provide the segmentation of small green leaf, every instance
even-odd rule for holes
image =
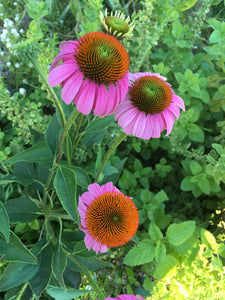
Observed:
[[[162,239],[163,237],[163,235],[161,231],[158,226],[154,223],[151,223],[149,227],[148,234],[149,232],[149,235],[154,242],[155,242]]]
[[[85,266],[90,271],[94,271],[105,268],[106,267],[112,267],[114,266],[110,263],[106,261],[102,261],[96,258],[91,258],[83,257],[76,255],[76,260],[81,264]],[[80,272],[82,272],[83,271],[69,259],[67,260],[68,264],[68,267],[75,271]]]
[[[189,136],[192,141],[198,142],[202,143],[204,140],[204,133],[202,129],[197,125],[192,123],[191,123],[187,125],[187,128],[189,132]]]
[[[4,206],[2,202],[0,200],[0,233],[1,231],[3,235],[6,240],[7,244],[9,242],[10,238],[10,229],[9,218]]]
[[[167,280],[173,277],[176,273],[176,266],[178,265],[178,261],[175,257],[170,255],[166,255],[162,261],[157,265],[155,272],[155,278],[161,280]]]
[[[15,234],[11,231],[10,234],[10,242],[7,244],[5,240],[0,235],[0,254],[4,255],[4,259],[7,261],[16,262],[22,262],[27,263],[34,264],[38,263],[36,258],[26,247]]]
[[[85,294],[91,293],[90,292],[90,291],[74,289],[66,289],[58,287],[53,286],[49,284],[46,290],[47,293],[56,300],[69,300],[76,299],[81,296]]]
[[[184,178],[181,182],[181,190],[186,191],[192,191],[195,187],[196,185],[191,181],[192,177],[193,176],[188,176]]]
[[[60,125],[57,119],[56,113],[52,118],[49,124],[45,134],[45,139],[53,154],[56,154],[57,152],[59,139]]]
[[[214,248],[216,244],[216,240],[212,233],[207,230],[202,228],[200,232],[202,242],[207,246],[213,248]]]
[[[53,184],[56,190],[56,192],[63,207],[74,220],[76,223],[78,220],[77,212],[76,195],[76,175],[74,171],[72,169],[64,167],[61,166],[57,171]]]
[[[87,127],[85,131],[87,132],[91,132],[100,131],[105,128],[106,128],[114,122],[114,118],[111,114],[111,116],[107,116],[103,118],[98,118],[92,121]]]
[[[164,244],[159,240],[156,245],[155,252],[155,259],[157,264],[163,260],[166,254],[166,248]]]
[[[74,167],[74,166],[70,168],[76,173],[77,185],[80,185],[82,187],[87,188],[87,187],[91,182],[91,180],[87,172],[83,169],[79,167]]]
[[[23,161],[31,162],[48,163],[53,161],[53,155],[50,149],[45,142],[40,142],[34,145],[30,148],[19,153],[14,156],[6,161],[8,163],[13,163]]]
[[[202,170],[202,168],[200,164],[196,161],[191,161],[190,164],[190,169],[193,175],[195,175],[201,172]]]
[[[135,266],[143,264],[148,263],[153,260],[155,252],[155,247],[151,240],[143,240],[137,245],[132,248],[126,255],[124,259],[123,263],[129,266]]]
[[[23,263],[13,262],[8,264],[0,280],[0,292],[5,291],[21,284],[32,278],[37,272],[39,267],[38,265],[27,264]]]
[[[168,239],[171,244],[176,246],[181,244],[185,242],[194,232],[195,228],[195,221],[186,221],[179,224],[172,224],[169,226],[167,230],[166,235]]]
[[[9,216],[10,222],[15,222],[28,223],[34,220],[39,215],[36,213],[40,212],[40,210],[36,204],[31,200],[29,198],[21,197],[22,198],[18,198],[12,199],[6,202],[5,205],[6,210]]]
[[[52,250],[50,245],[47,245],[39,255],[38,258],[38,262],[39,268],[37,272],[32,278],[29,282],[32,290],[36,296],[36,297],[40,297],[43,291],[44,291],[50,280],[52,272],[51,264],[52,260]]]
[[[53,256],[52,269],[55,276],[60,285],[63,287],[65,286],[63,278],[63,273],[66,267],[67,263],[66,255],[65,254],[63,250],[60,242],[59,241],[57,245],[55,248],[54,254]]]

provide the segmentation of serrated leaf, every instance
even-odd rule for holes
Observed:
[[[37,265],[28,264],[22,263],[15,263],[13,262],[8,264],[0,280],[0,292],[8,290],[25,282],[30,279],[35,275],[38,270],[39,266]]]
[[[151,223],[149,227],[148,233],[151,238],[153,241],[157,241],[163,238],[163,235],[161,231],[158,226],[154,223]]]
[[[143,240],[137,245],[132,248],[126,255],[123,261],[123,263],[129,266],[135,266],[147,263],[153,260],[155,252],[155,247],[151,240]]]
[[[36,258],[26,247],[14,233],[15,232],[10,231],[10,240],[8,244],[5,240],[5,239],[0,236],[0,254],[4,255],[3,256],[6,261],[17,262],[22,262],[27,263],[34,264],[38,263]]]
[[[202,228],[200,232],[202,242],[207,246],[211,247],[213,248],[216,244],[216,240],[212,233],[207,230]]]
[[[194,232],[195,228],[195,221],[186,221],[179,224],[171,224],[168,228],[166,234],[166,235],[168,239],[171,244],[176,246],[180,245],[186,241]]]
[[[10,221],[11,222],[15,222],[28,223],[34,220],[38,216],[37,214],[40,210],[36,204],[28,198],[22,197],[20,198],[11,199],[5,203],[5,207],[9,217]]]
[[[197,125],[192,123],[190,124],[188,124],[187,128],[189,132],[189,136],[192,141],[199,142],[203,142],[204,140],[204,134],[203,130]]]
[[[90,292],[90,291],[74,289],[65,289],[58,287],[53,286],[49,284],[46,290],[47,293],[56,300],[69,300],[76,299],[81,296],[85,294],[91,293]]]
[[[76,175],[74,171],[72,169],[64,167],[63,167],[58,168],[58,169],[54,179],[53,184],[56,190],[56,192],[62,205],[64,208],[73,219],[76,223],[78,220],[77,212],[76,195]]]
[[[155,272],[155,278],[161,280],[167,280],[173,277],[176,273],[176,266],[178,265],[178,261],[175,257],[170,255],[166,255],[162,261],[157,265]]]
[[[37,162],[45,164],[53,161],[53,155],[50,149],[47,145],[46,142],[40,142],[34,145],[30,148],[19,153],[14,156],[6,161],[6,163],[12,163],[24,161],[31,162]]]
[[[196,161],[191,161],[190,164],[190,169],[193,175],[195,175],[201,172],[202,170],[202,168],[200,164]]]
[[[5,208],[2,202],[0,200],[0,233],[1,231],[3,235],[6,240],[7,244],[9,242],[10,238],[10,229],[9,218],[6,210],[5,209]]]
[[[195,184],[191,181],[192,177],[193,176],[188,176],[184,178],[181,182],[181,190],[186,191],[191,191],[195,188]]]
[[[36,296],[36,297],[40,297],[43,291],[44,291],[50,280],[52,272],[51,264],[52,258],[52,250],[50,245],[47,245],[38,256],[38,262],[39,268],[37,272],[32,278],[29,282],[32,290]]]
[[[158,241],[156,245],[155,252],[155,259],[157,264],[164,259],[164,258],[166,254],[166,248],[164,244],[160,241]]]

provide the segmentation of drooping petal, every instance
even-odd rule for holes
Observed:
[[[118,82],[119,87],[120,85],[121,95],[120,102],[124,101],[124,99],[128,89],[128,83],[129,81],[128,74],[124,74],[126,75],[121,79]]]
[[[173,95],[172,100],[172,101],[178,105],[183,111],[185,111],[185,107],[184,102],[179,96],[175,95]]]
[[[178,119],[180,115],[180,110],[178,106],[174,103],[171,103],[169,107],[167,109],[173,113],[175,115],[176,119]]]
[[[71,75],[77,71],[78,67],[76,64],[67,63],[63,63],[63,64],[57,67],[51,71],[48,77],[48,81],[51,86],[52,87],[53,87],[59,84],[69,77]]]
[[[60,51],[62,51],[65,47],[69,48],[73,48],[74,49],[78,44],[78,42],[77,41],[69,40],[70,41],[65,41],[61,43],[59,47]]]
[[[79,90],[83,80],[83,74],[78,71],[72,75],[65,83],[62,90],[61,96],[64,101],[66,104],[70,104],[73,100]]]
[[[168,110],[166,110],[162,112],[164,119],[164,120],[166,124],[167,133],[166,136],[167,136],[171,133],[173,126],[175,118],[173,114]]]
[[[97,90],[96,91],[96,96],[94,110],[94,115],[104,116],[104,115],[107,110],[108,97],[109,97],[108,91],[104,84],[101,84]]]
[[[139,137],[140,139],[143,135],[146,125],[146,117],[145,112],[140,112],[136,121],[133,128],[133,135]]]
[[[143,137],[141,138],[146,139],[150,139],[152,136],[154,123],[153,125],[153,119],[151,114],[150,114],[146,116],[146,123],[145,130],[143,134]]]
[[[82,93],[80,95],[78,100],[77,101],[77,107],[78,111],[79,111],[85,115],[88,115],[91,111],[93,109],[93,105],[95,96],[95,84],[91,82],[90,83],[86,82],[89,80],[87,79],[85,79],[82,84],[81,89]]]

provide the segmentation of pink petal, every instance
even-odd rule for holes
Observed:
[[[114,113],[115,120],[117,120],[125,113],[132,109],[133,109],[137,110],[136,109],[131,103],[131,102],[126,100],[119,104]]]
[[[90,80],[86,79],[85,79],[82,84],[81,89],[82,93],[80,95],[78,100],[77,101],[77,107],[78,111],[79,111],[85,115],[88,115],[91,111],[93,109],[93,105],[95,96],[95,88],[96,84],[92,82],[89,83],[88,81]]]
[[[75,63],[76,61],[76,60],[73,55],[74,55],[75,51],[75,49],[66,48],[64,49],[56,56],[54,61],[50,67],[50,71],[56,67],[56,65],[60,62],[61,58],[62,60],[66,58],[64,57],[69,57],[74,60]]]
[[[83,74],[79,71],[78,71],[75,73],[66,81],[64,86],[63,87],[61,95],[62,98],[66,104],[70,104],[73,100],[81,86],[83,78]]]
[[[86,206],[87,208],[90,204],[94,199],[92,195],[88,192],[85,192],[79,197]]]
[[[139,115],[139,112],[137,110],[134,110],[133,114],[132,112],[132,119],[126,123],[128,124],[122,128],[124,128],[124,132],[128,135],[133,134],[133,131],[134,125]],[[129,118],[129,113],[128,116]]]
[[[105,114],[107,115],[111,115],[114,111],[116,107],[117,99],[117,95],[115,86],[113,84],[109,84],[108,87],[108,95],[107,99],[106,99],[108,103],[107,104],[107,108]]]
[[[90,184],[88,187],[88,190],[93,196],[95,198],[102,194],[102,192],[101,187],[96,183],[92,183],[94,184]]]
[[[153,114],[152,116],[153,124],[153,128],[152,137],[155,138],[160,138],[160,132],[161,134],[160,128],[161,128],[160,124],[161,120],[160,114]]]
[[[171,133],[175,119],[174,115],[168,110],[166,110],[162,112],[164,119],[164,120],[166,124],[167,133],[166,136],[167,136]]]
[[[106,111],[107,111],[107,105],[109,94],[107,89],[104,84],[100,84],[100,86],[96,88],[96,95],[94,109],[94,115],[103,116],[104,116]]]
[[[70,41],[65,41],[60,44],[59,48],[61,51],[66,47],[71,48],[75,48],[77,46],[78,42],[76,41],[68,40]]]
[[[126,111],[122,114],[118,120],[118,124],[123,128],[124,128],[132,123],[134,126],[133,122],[136,117],[139,113],[139,112],[135,107],[133,108],[132,108]]]
[[[175,104],[174,103],[170,103],[169,107],[166,109],[169,110],[176,116],[176,119],[178,119],[180,115],[180,111],[179,107]]]
[[[146,117],[146,123],[145,130],[143,135],[143,139],[147,139],[146,140],[151,138],[152,137],[153,127],[154,126],[153,123],[153,119],[151,114],[148,114]]]
[[[125,74],[123,78],[122,79],[118,81],[118,84],[120,88],[121,94],[120,102],[122,102],[123,101],[128,90],[128,85],[129,81],[128,74]]]
[[[106,183],[105,185],[101,186],[102,192],[102,193],[111,192],[112,192],[113,187],[113,183],[111,182]]]
[[[59,84],[69,77],[71,75],[77,70],[78,66],[75,64],[67,63],[63,63],[63,64],[57,67],[51,71],[48,77],[48,81],[51,86],[52,87],[53,87]]]
[[[145,112],[139,112],[138,118],[137,119],[134,125],[133,131],[133,135],[140,138],[143,138],[144,131],[146,126],[146,116]]]
[[[173,103],[177,104],[183,111],[185,111],[185,107],[184,102],[179,96],[175,95],[173,95],[172,99]]]
[[[84,240],[85,244],[89,251],[91,247],[96,253],[97,254],[99,252],[107,252],[108,247],[105,245],[103,245],[99,242],[92,238],[93,237],[89,234],[86,234]]]

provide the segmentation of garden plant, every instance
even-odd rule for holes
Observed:
[[[58,300],[87,299],[106,300],[195,299],[208,300],[225,299],[225,73],[225,0],[45,0],[2,0],[0,6],[0,57],[1,65],[0,90],[1,94],[0,125],[0,299],[9,300],[54,299]]]

